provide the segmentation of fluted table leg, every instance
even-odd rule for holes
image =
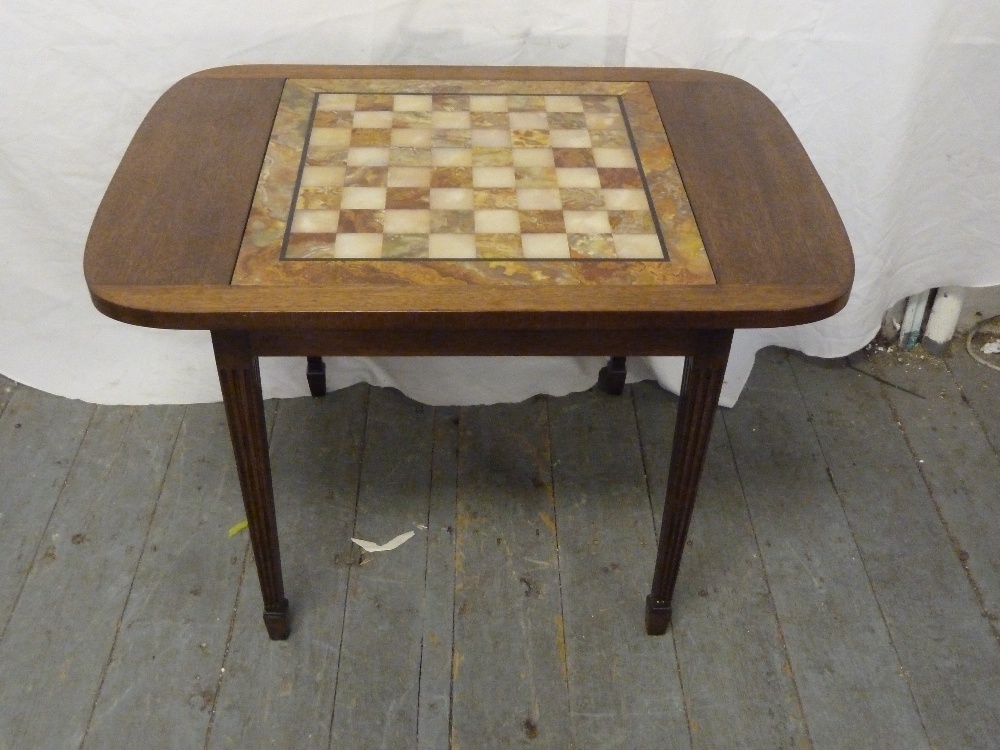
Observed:
[[[646,604],[646,630],[649,635],[662,635],[671,622],[671,602],[705,457],[728,358],[733,331],[705,331],[698,353],[686,358],[665,501],[652,586]]]
[[[264,604],[263,619],[271,640],[286,640],[290,632],[287,600],[284,595],[273,495],[258,359],[253,352],[246,335],[239,332],[213,332],[212,336],[217,366],[248,524],[248,528]]]

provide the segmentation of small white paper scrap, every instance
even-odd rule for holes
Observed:
[[[1000,341],[996,341],[985,344],[982,348],[983,354],[996,354],[1000,353]]]
[[[398,547],[408,540],[413,537],[415,532],[411,531],[399,535],[384,544],[379,544],[368,541],[355,538],[351,538],[351,541],[358,545],[365,551],[371,553],[376,552],[389,551]]]

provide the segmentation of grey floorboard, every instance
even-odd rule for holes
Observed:
[[[532,399],[521,404],[464,408],[461,415],[458,489],[452,747],[458,750],[527,747],[566,750],[571,747],[566,655],[560,593],[548,433],[544,399]]]
[[[211,717],[246,552],[246,533],[230,539],[226,530],[245,516],[222,404],[187,406],[148,540],[143,549],[120,630],[83,747],[88,748],[146,747],[151,736],[163,747],[202,747]],[[266,405],[269,420],[273,417],[274,401]]]
[[[183,407],[98,407],[74,463],[65,487],[46,527],[44,547],[36,556],[0,647],[0,660],[6,677],[0,685],[0,702],[6,719],[0,726],[0,748],[76,748],[81,744],[115,639],[140,554],[145,543],[183,412]]]
[[[952,355],[945,360],[945,364],[953,376],[960,389],[960,398],[971,408],[995,451],[1000,451],[1000,372],[992,369],[972,359],[964,348],[964,342],[960,346],[956,342],[953,346]]]
[[[427,557],[422,619],[423,629],[420,665],[420,685],[417,734],[417,750],[435,750],[448,747],[451,730],[451,717],[455,576],[455,539],[459,408],[435,408],[434,439],[431,492],[426,535]]]
[[[932,746],[944,748],[986,748],[1000,739],[1000,652],[972,590],[885,397],[886,386],[849,368],[820,367],[793,355],[790,360],[859,551],[890,632]]]
[[[272,467],[286,594],[291,602],[292,634],[287,642],[268,641],[261,617],[262,602],[253,560],[248,555],[213,721],[207,748],[265,748],[326,749],[329,745],[349,566],[358,559],[356,549],[349,540],[353,536],[368,387],[357,386],[316,399],[305,398],[280,401],[271,440]]]
[[[888,388],[886,394],[899,421],[953,545],[954,554],[962,557],[986,615],[1000,618],[1000,557],[997,542],[1000,537],[1000,517],[997,500],[1000,483],[1000,458],[984,432],[981,420],[942,361],[931,357],[905,357],[905,366],[891,366],[894,354],[886,353],[872,358],[871,363],[877,373],[896,384],[921,393],[925,398],[916,398],[897,389]],[[996,632],[1000,621],[992,620]]]
[[[649,501],[631,394],[616,397],[593,391],[549,401],[559,563],[567,656],[572,733],[577,748],[689,748],[691,744],[674,647],[671,637],[650,638],[645,634],[643,608],[655,559],[656,537]]]
[[[3,411],[18,385],[16,382],[0,374],[0,416],[2,416]]]
[[[0,640],[3,637],[34,560],[44,539],[45,530],[93,414],[94,406],[81,402],[64,399],[22,386],[7,392],[3,386],[5,408],[0,415],[0,475],[3,481],[0,496]]]
[[[802,709],[747,507],[734,463],[721,412],[716,420],[674,597],[673,627],[665,637],[675,640],[694,748],[799,748],[809,743]],[[677,399],[649,382],[632,386],[652,503],[659,523],[666,486]]]
[[[392,551],[366,554],[365,564],[351,567],[331,736],[331,748],[363,748],[416,747],[421,648],[423,632],[422,616],[427,558],[427,528],[430,498],[434,420],[434,409],[410,400],[394,389],[373,389],[369,409],[354,537],[383,544],[401,533],[416,532],[416,536]]]
[[[738,406],[724,418],[749,506],[812,742],[823,748],[929,748],[912,695],[901,675],[901,666],[843,510],[828,477],[827,468],[784,351],[766,350],[759,354],[754,371]]]

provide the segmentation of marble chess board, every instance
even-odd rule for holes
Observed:
[[[652,275],[689,283],[715,282],[647,85],[630,83],[289,81],[275,124],[233,283],[344,282],[361,274],[336,261],[369,261],[365,276],[425,275],[435,261],[463,261],[466,280],[479,276],[530,277],[584,282],[597,271],[580,271],[579,261],[624,261],[617,273],[637,270],[628,263],[660,264]],[[425,262],[422,271],[405,271],[398,261]]]
[[[643,177],[617,96],[562,95],[346,94],[318,94],[284,254],[285,258],[589,259],[594,258],[664,259],[665,253],[654,222]]]

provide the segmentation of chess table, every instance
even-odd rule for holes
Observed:
[[[686,359],[655,570],[646,604],[646,632],[661,635],[670,624],[671,598],[735,328],[796,325],[827,317],[845,305],[854,275],[850,245],[837,211],[793,131],[767,97],[740,79],[697,70],[311,66],[240,66],[204,71],[178,82],[155,103],[128,148],[95,217],[85,252],[85,274],[94,305],[113,319],[141,326],[211,331],[270,638],[289,637],[289,605],[284,595],[258,361],[264,356],[377,355],[616,355],[683,355]]]

